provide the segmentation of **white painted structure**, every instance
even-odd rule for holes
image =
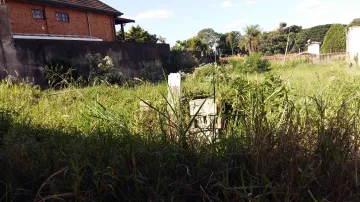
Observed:
[[[101,39],[93,37],[89,37],[72,35],[59,35],[41,34],[20,34],[14,33],[13,36],[14,39],[29,39],[40,40],[61,40],[80,41],[104,41]]]
[[[312,43],[308,45],[308,53],[314,54],[318,54],[316,55],[320,54],[320,42],[312,42]]]
[[[206,140],[211,142],[213,139],[219,136],[219,130],[220,130],[222,126],[221,122],[221,118],[218,117],[218,114],[217,105],[214,99],[210,98],[208,99],[199,99],[190,101],[189,106],[190,104],[190,116],[195,119],[195,121],[191,127],[191,132],[201,139]]]
[[[171,105],[172,109],[176,110],[180,100],[181,96],[181,74],[179,73],[171,73],[168,77],[168,89],[169,87],[168,94],[168,101]]]
[[[356,26],[352,27],[349,27],[347,31],[347,53],[348,53],[351,60],[353,60],[358,53],[359,58],[360,56],[360,26]]]

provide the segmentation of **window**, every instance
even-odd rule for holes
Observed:
[[[45,19],[44,10],[37,9],[33,9],[32,11],[32,15],[33,19],[45,20],[43,19]]]
[[[57,12],[56,15],[56,20],[62,22],[69,22],[69,17],[67,13],[61,13]]]

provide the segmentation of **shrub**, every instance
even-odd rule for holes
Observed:
[[[123,84],[127,81],[126,80],[125,76],[120,72],[116,71],[116,70],[113,65],[112,59],[108,56],[104,57],[104,58],[99,54],[91,55],[93,54],[89,54],[85,56],[86,60],[86,64],[88,65],[89,69],[89,73],[87,81],[90,84],[96,84],[104,82],[110,84]]]
[[[237,71],[241,71],[244,67],[244,59],[242,58],[232,58],[228,60],[228,64],[232,66],[233,70]]]
[[[264,59],[261,58],[261,54],[259,53],[253,53],[249,56],[245,57],[243,69],[243,72],[249,73],[254,72],[263,72],[267,71],[270,66],[270,62],[268,60]]]
[[[214,82],[212,81],[220,82],[227,81],[231,78],[229,78],[229,72],[232,71],[228,69],[227,66],[223,65],[220,66],[216,66],[215,63],[213,63],[211,64],[205,65],[200,67],[196,69],[194,73],[194,77],[197,81],[201,81],[201,82],[205,81],[209,81]]]
[[[49,65],[51,66],[46,66],[39,69],[44,73],[45,79],[49,87],[54,88],[59,88],[68,87],[74,81],[73,70],[72,68],[67,68],[63,66],[55,65],[57,66]]]
[[[68,84],[78,79],[79,75],[77,71],[77,70],[72,67],[72,62],[69,60],[65,58],[59,57],[55,57],[50,60],[50,63],[41,68],[40,69],[43,74],[46,81],[50,87],[63,87],[68,86]]]
[[[346,50],[346,30],[344,26],[340,24],[333,24],[327,33],[324,39],[323,45],[321,47],[321,53],[328,53],[341,52],[345,52]]]

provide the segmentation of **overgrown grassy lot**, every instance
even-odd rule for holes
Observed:
[[[351,67],[344,61],[336,61],[330,64],[315,65],[305,62],[294,61],[284,64],[271,64],[270,69],[255,73],[240,71],[242,65],[235,62],[220,66],[208,65],[199,68],[192,75],[184,75],[183,79],[181,108],[177,110],[171,124],[167,111],[167,86],[165,82],[157,84],[141,83],[131,87],[100,85],[82,88],[72,85],[56,90],[41,90],[35,86],[9,79],[3,80],[0,87],[0,201],[234,201],[360,201],[359,162],[360,93],[360,71],[358,67]],[[224,122],[220,137],[208,142],[196,138],[188,129],[191,119],[188,114],[189,109],[188,102],[194,98],[215,97],[221,108],[221,116]],[[140,110],[140,99],[151,104],[151,111]]]

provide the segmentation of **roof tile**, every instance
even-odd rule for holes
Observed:
[[[91,10],[96,10],[102,12],[117,14],[122,14],[121,12],[115,9],[99,0],[28,0],[30,1],[43,3],[54,4],[61,4],[65,6],[66,5],[76,7],[80,7]]]

